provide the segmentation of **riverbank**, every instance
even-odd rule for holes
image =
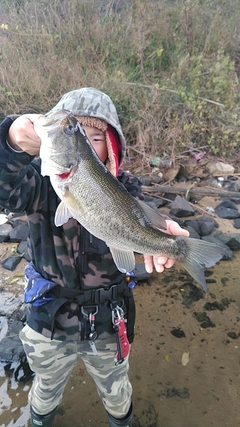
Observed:
[[[206,271],[206,275],[209,292],[205,293],[178,264],[162,274],[153,273],[148,280],[139,282],[134,291],[137,311],[134,343],[132,347],[130,376],[134,391],[133,398],[136,415],[133,427],[202,427],[206,425],[228,427],[239,424],[239,340],[240,336],[239,321],[240,294],[238,282],[240,257],[237,249],[229,247],[230,253],[228,260],[221,261],[216,267]],[[0,365],[0,410],[1,420],[0,427],[27,427],[29,418],[27,395],[32,381],[32,377],[24,356],[18,334],[25,321],[23,300],[24,280],[24,270],[27,260],[17,250],[19,243],[7,241],[0,243],[0,258],[2,263],[13,256],[20,256],[19,263],[12,272],[0,265],[0,349],[5,354]],[[69,418],[73,427],[106,426],[106,416],[92,381],[87,375],[81,361],[73,372],[65,391],[63,402],[58,409],[56,421],[60,427],[69,427]],[[216,224],[213,228],[212,235],[218,234],[239,236],[238,230],[234,226],[236,219],[220,218],[215,211],[222,201],[221,196],[202,196],[195,205],[192,200],[189,205],[195,213],[185,217],[179,216],[175,218],[193,233],[193,222],[199,223],[202,218],[212,218]],[[161,212],[170,215],[173,208],[169,201],[161,207]],[[240,218],[240,209],[237,200],[232,201]],[[137,261],[142,263],[142,257],[137,255]],[[152,198],[155,202],[161,195]]]

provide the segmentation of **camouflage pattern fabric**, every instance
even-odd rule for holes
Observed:
[[[54,223],[55,211],[60,201],[53,189],[48,177],[41,177],[41,160],[23,152],[14,151],[7,143],[8,130],[16,116],[8,116],[0,126],[0,206],[10,212],[27,214],[30,232],[28,244],[33,268],[43,280],[43,289],[37,289],[34,295],[34,283],[26,274],[26,291],[32,302],[27,307],[27,324],[20,334],[31,369],[36,373],[29,396],[30,403],[36,413],[45,415],[53,410],[61,401],[64,388],[78,359],[82,358],[88,372],[94,380],[106,410],[116,418],[120,418],[128,412],[131,402],[132,388],[128,378],[128,355],[120,365],[115,366],[116,339],[112,323],[111,301],[107,299],[99,305],[96,317],[96,330],[99,337],[94,341],[98,354],[93,353],[88,339],[89,333],[89,325],[84,318],[81,307],[75,300],[65,301],[62,305],[60,298],[51,295],[53,282],[61,289],[87,291],[95,289],[103,290],[115,285],[120,288],[125,282],[125,275],[118,271],[106,244],[88,233],[76,220],[71,219],[61,227],[56,227]],[[53,110],[65,108],[72,110],[73,114],[80,116],[93,116],[103,119],[117,130],[122,146],[122,159],[125,152],[125,141],[114,105],[108,96],[92,88],[84,88],[65,95]],[[139,180],[120,170],[118,178],[132,195],[143,199]],[[131,315],[132,330],[134,323],[134,302],[131,292],[126,286],[127,294],[123,302],[123,308],[126,315]]]
[[[114,358],[116,343],[113,337],[104,340],[96,340],[95,343],[98,355],[94,355],[87,341],[78,342],[70,341],[63,343],[57,340],[51,340],[37,333],[27,326],[19,333],[31,368],[36,373],[29,395],[29,401],[35,412],[41,415],[47,414],[60,404],[65,386],[74,367],[77,363],[78,359],[82,359],[89,374],[95,382],[98,392],[107,411],[116,418],[120,418],[129,411],[131,400],[132,388],[128,376],[129,363],[127,356],[124,362],[116,366],[114,362]]]
[[[125,279],[125,275],[119,272],[105,243],[91,235],[74,219],[70,219],[67,223],[60,227],[56,227],[54,223],[54,215],[60,200],[53,189],[48,177],[41,177],[41,162],[39,158],[35,158],[24,152],[17,152],[11,149],[6,141],[9,128],[16,116],[8,116],[0,126],[0,206],[11,212],[26,212],[30,229],[29,244],[29,253],[35,270],[45,279],[65,288],[86,290],[98,288],[108,289],[112,285],[121,285]],[[81,319],[79,305],[75,302],[65,302],[58,310],[54,319],[51,318],[52,306],[57,304],[50,299],[49,303],[39,307],[28,304],[27,311],[27,323],[35,330],[43,335],[64,341],[81,339]],[[123,153],[125,144],[115,108],[109,97],[98,91],[91,88],[88,95],[86,89],[74,91],[73,98],[71,93],[64,96],[56,108],[74,108],[77,115],[93,115],[107,121],[117,130],[122,143]],[[118,178],[132,195],[143,199],[141,192],[141,184],[138,179],[120,170]],[[106,324],[106,330],[110,333],[111,324],[110,320],[111,310],[106,315],[106,309],[108,301],[100,307],[98,317],[99,325]],[[70,104],[65,104],[65,96]],[[102,328],[98,336],[103,333]],[[54,335],[53,332],[53,319],[54,321]],[[87,96],[91,97],[91,102]]]

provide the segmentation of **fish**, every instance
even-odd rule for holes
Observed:
[[[71,112],[63,109],[39,120],[34,129],[41,139],[40,153],[41,163],[41,175],[50,177],[50,182],[61,201],[56,210],[55,217],[55,226],[61,226],[71,218],[75,219],[87,230],[93,235],[105,242],[109,249],[118,270],[124,273],[133,272],[135,265],[135,253],[170,257],[181,263],[182,267],[207,291],[208,290],[205,277],[205,267],[213,267],[223,256],[223,249],[214,243],[210,243],[202,240],[188,237],[171,235],[166,233],[166,223],[164,217],[144,202],[130,195],[124,186],[109,171],[99,158],[87,137],[81,125]]]

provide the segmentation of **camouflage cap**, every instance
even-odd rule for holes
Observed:
[[[115,106],[109,96],[102,92],[97,89],[90,87],[85,87],[74,90],[64,94],[60,100],[46,115],[47,116],[62,109],[70,110],[74,116],[89,116],[99,118],[103,120],[115,128],[119,136],[120,141],[122,149],[122,154],[121,163],[122,163],[126,150],[126,143],[119,120]]]

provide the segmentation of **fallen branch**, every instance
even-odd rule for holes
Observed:
[[[162,87],[160,87],[157,85],[149,85],[137,83],[131,82],[124,82],[124,84],[134,86],[143,87],[156,90],[169,92],[171,93],[178,94],[179,96],[180,92],[179,91]],[[211,100],[210,99],[197,96],[195,97],[199,99],[200,99],[208,103],[210,103],[219,106],[223,108],[225,107],[224,104]]]
[[[144,194],[144,192],[153,193],[163,193],[184,194],[190,194],[206,196],[211,196],[216,195],[221,197],[221,196],[237,198],[240,198],[240,192],[224,190],[220,188],[219,189],[215,188],[203,187],[205,188],[189,188],[175,187],[167,185],[163,186],[159,185],[159,186],[156,185],[152,187],[150,186],[142,186],[142,190]]]
[[[208,215],[212,217],[215,217],[215,214],[212,212],[206,210],[198,205],[194,204],[190,202],[189,203],[193,208],[196,211],[200,211],[206,215]],[[172,200],[166,198],[161,196],[161,197],[162,200],[166,200],[168,202],[172,202]],[[158,197],[154,195],[147,192],[144,192],[145,195],[148,195],[154,197]]]

